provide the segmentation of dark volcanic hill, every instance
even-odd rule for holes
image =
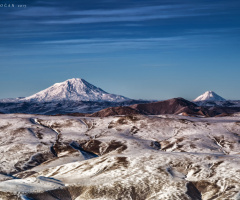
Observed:
[[[197,105],[193,103],[182,98],[173,98],[175,99],[171,99],[163,101],[148,103],[144,103],[136,104],[128,106],[112,107],[104,109],[89,115],[87,116],[98,117],[105,117],[117,115],[130,115],[137,114],[150,115],[171,114],[178,114],[182,113],[188,115],[205,115]]]
[[[126,106],[127,107],[113,107],[107,108],[102,110],[89,115],[87,116],[96,117],[104,117],[118,115],[128,115],[141,114],[140,112],[135,109],[134,109],[130,107]]]
[[[237,112],[240,112],[240,107],[215,107],[199,106],[194,103],[189,101],[182,98],[174,98],[168,100],[156,102],[135,104],[128,106],[112,107],[101,110],[92,114],[88,114],[87,116],[98,117],[105,117],[117,115],[130,115],[137,114],[150,115],[173,114],[177,115],[179,114],[193,116],[203,116],[207,117],[222,116],[230,115]]]
[[[182,98],[174,98],[168,100],[151,103],[138,104],[132,105],[130,107],[135,109],[141,113],[144,114],[150,115],[167,114],[178,114],[183,113],[196,114],[199,110],[197,105],[193,103]]]

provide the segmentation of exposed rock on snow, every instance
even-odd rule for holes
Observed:
[[[124,106],[126,107],[123,106],[119,107],[112,107],[101,110],[90,115],[88,116],[95,117],[105,117],[119,115],[126,115],[141,114],[141,112],[137,111],[137,110],[130,107]]]
[[[240,177],[240,117],[203,118],[189,117],[177,115],[144,116],[138,115],[100,118],[96,117],[50,116],[13,114],[0,115],[0,199],[4,200],[31,199],[35,200],[48,199],[74,200],[87,199],[145,199],[149,200],[170,199],[208,200],[209,199],[226,200],[239,198],[240,185],[239,181]],[[99,156],[86,157],[81,151],[91,155]]]

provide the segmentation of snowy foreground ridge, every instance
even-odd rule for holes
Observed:
[[[163,200],[202,200],[216,199],[221,200],[240,199],[240,115],[217,118],[200,118],[171,115],[147,116],[120,116],[100,118],[86,117],[26,115],[17,114],[0,115],[0,200],[17,200],[21,199],[32,200],[59,200],[105,199],[110,200],[119,199],[128,200],[132,199]]]

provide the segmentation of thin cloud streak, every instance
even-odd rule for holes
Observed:
[[[104,9],[86,10],[70,11],[61,9],[61,8],[41,7],[34,7],[23,11],[23,10],[12,13],[15,15],[22,16],[74,16],[102,16],[123,15],[129,15],[144,14],[161,11],[168,11],[174,9],[184,9],[188,8],[186,6],[176,5],[173,5],[169,6],[150,6],[133,8],[117,9],[108,10]]]
[[[0,56],[1,57],[6,57],[10,55],[13,56],[46,55],[60,55],[83,54],[96,54],[100,55],[118,52],[118,53],[127,51],[132,52],[142,52],[159,50],[164,52],[167,48],[168,50],[175,49],[197,49],[212,45],[212,43],[218,42],[215,40],[213,35],[183,35],[181,36],[157,38],[137,38],[133,39],[125,38],[119,38],[115,39],[109,38],[100,39],[102,38],[84,39],[58,40],[40,41],[25,43],[25,49],[20,51],[12,48],[4,48]],[[1,47],[0,50],[1,53]]]
[[[119,39],[115,40],[117,39],[106,38],[102,39],[98,38],[94,39],[80,39],[64,40],[48,41],[38,42],[41,44],[75,44],[84,43],[89,44],[106,43],[112,43],[117,44],[115,43],[130,42],[157,42],[170,41],[174,41],[182,39],[182,37],[167,37],[165,38],[139,38],[131,39],[127,38]]]
[[[53,20],[41,22],[38,23],[51,24],[83,24],[98,23],[117,22],[126,22],[143,21],[161,19],[179,18],[186,17],[201,16],[212,15],[209,13],[199,14],[195,14],[194,13],[190,14],[167,14],[159,15],[141,16],[123,16],[101,17],[90,17],[80,18],[76,18],[65,20]]]
[[[45,54],[49,55],[72,54],[100,54],[125,51],[127,50],[131,51],[138,50],[138,51],[145,50],[159,49],[168,48],[174,46],[178,47],[179,41],[186,39],[184,37],[180,37],[158,38],[147,38],[129,39],[125,38],[111,39],[112,38],[106,39],[83,39],[63,40],[49,41],[35,42],[25,43],[25,49],[21,51],[15,49],[9,48],[4,48],[6,52],[2,51],[0,57],[4,57],[9,55],[9,52],[11,52],[11,56],[38,55],[45,55]],[[62,46],[63,44],[64,48],[58,48]],[[1,47],[0,51],[1,52]]]
[[[116,22],[127,22],[142,21],[160,19],[179,18],[183,17],[202,16],[215,14],[210,11],[213,7],[212,5],[200,5],[197,7],[192,4],[175,4],[177,5],[145,6],[128,8],[118,9],[104,9],[82,10],[70,10],[62,9],[61,7],[57,8],[47,7],[35,7],[24,10],[13,12],[12,15],[16,17],[15,20],[18,20],[17,16],[22,18],[29,17],[42,17],[42,19],[38,21],[38,23],[45,24],[78,24]]]

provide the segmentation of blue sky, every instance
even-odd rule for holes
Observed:
[[[180,96],[190,100],[211,89],[226,99],[240,99],[240,88],[239,84],[240,70],[240,2],[236,0],[213,0],[209,1],[203,0],[135,0],[73,0],[69,1],[57,0],[49,0],[45,2],[41,0],[0,0],[0,98],[28,96],[48,87],[57,82],[61,82],[70,78],[82,78],[108,92],[118,94],[137,99],[167,99]],[[1,3],[14,4],[14,8],[1,7]],[[17,5],[26,5],[26,8],[18,8]]]

